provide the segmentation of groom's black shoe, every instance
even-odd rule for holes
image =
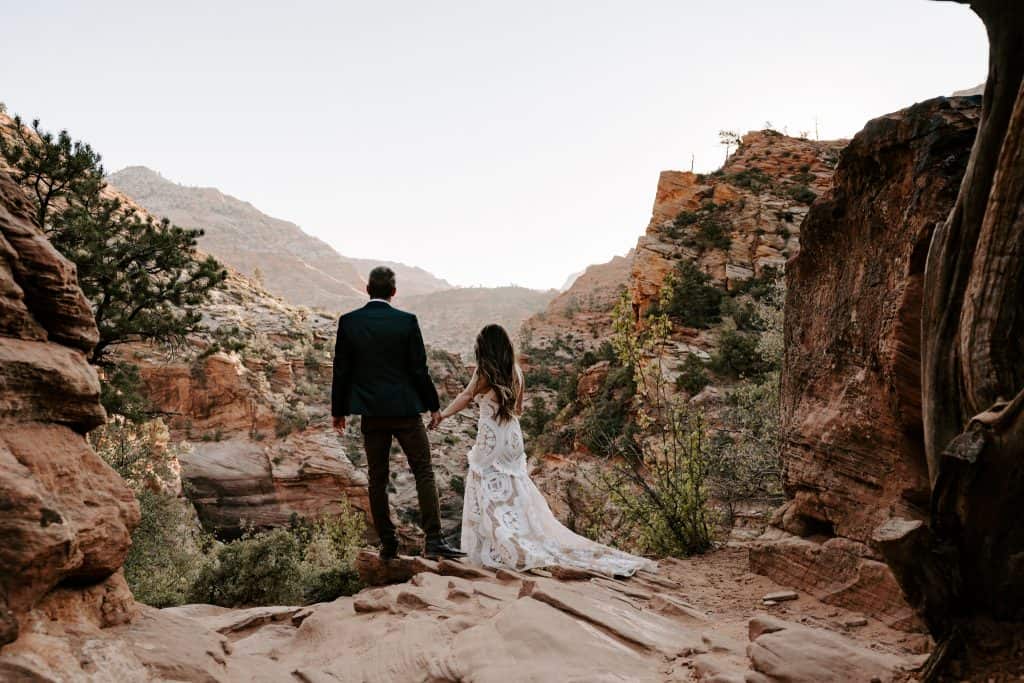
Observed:
[[[397,544],[382,544],[381,550],[379,552],[379,560],[386,561],[396,559],[398,555],[398,548]]]
[[[424,550],[424,557],[433,560],[444,558],[449,559],[457,559],[465,556],[465,553],[451,547],[444,540],[427,541]]]

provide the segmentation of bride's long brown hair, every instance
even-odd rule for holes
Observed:
[[[514,414],[516,399],[515,353],[513,345],[505,329],[498,324],[489,324],[482,329],[476,338],[475,353],[478,374],[495,392],[498,404],[497,419],[501,422],[507,422]]]

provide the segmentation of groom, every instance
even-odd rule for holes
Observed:
[[[389,463],[392,440],[397,438],[415,479],[425,540],[424,556],[432,559],[462,557],[462,553],[450,547],[442,538],[439,504],[427,434],[420,415],[431,411],[431,428],[440,422],[438,394],[429,376],[425,350],[417,318],[413,315],[393,308],[390,302],[396,291],[395,273],[389,268],[380,265],[370,272],[366,290],[371,299],[364,307],[343,315],[339,320],[333,369],[332,410],[334,428],[340,433],[344,431],[348,414],[362,415],[361,426],[368,465],[369,497],[373,522],[382,544],[380,556],[385,560],[397,557],[398,543],[388,501]]]

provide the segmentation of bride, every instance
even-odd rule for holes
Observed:
[[[492,324],[483,328],[476,338],[475,352],[477,368],[468,385],[440,415],[443,420],[466,408],[475,398],[479,402],[479,417],[476,441],[469,453],[469,466],[465,483],[461,546],[470,561],[489,567],[505,567],[523,570],[556,565],[588,570],[611,576],[628,576],[640,569],[655,570],[654,562],[606,546],[577,535],[558,522],[541,493],[528,476],[523,439],[518,416],[522,412],[524,383],[523,373],[515,362],[514,350],[508,335],[501,326]]]

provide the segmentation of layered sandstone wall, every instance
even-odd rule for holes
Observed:
[[[752,569],[783,583],[906,627],[915,623],[888,568],[868,545],[872,530],[891,517],[921,518],[927,508],[929,489],[922,439],[919,371],[921,284],[928,244],[935,224],[945,219],[955,199],[967,163],[980,112],[980,98],[937,98],[871,121],[843,151],[834,177],[834,189],[814,204],[801,228],[801,253],[788,264],[785,316],[785,353],[781,405],[785,483],[789,502],[776,514],[775,527],[751,553]]]
[[[121,478],[90,449],[83,435],[106,419],[99,401],[100,382],[84,356],[99,339],[90,309],[77,284],[74,265],[61,256],[32,222],[32,213],[19,188],[6,175],[0,172],[0,540],[0,647],[17,640],[20,632],[31,638],[32,624],[77,602],[77,617],[107,624],[128,620],[131,597],[119,572],[140,514],[134,497]],[[101,586],[94,590],[78,590],[83,585]]]

